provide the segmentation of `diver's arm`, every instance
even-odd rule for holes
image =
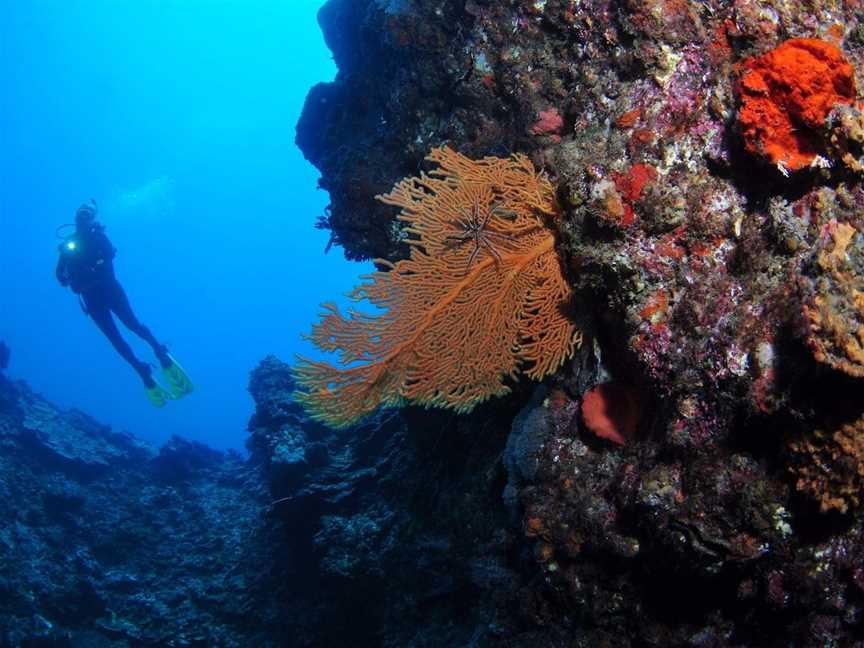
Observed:
[[[98,231],[93,234],[92,243],[97,252],[96,255],[96,259],[104,263],[112,261],[116,255],[116,250],[113,246],[108,238],[103,231]]]
[[[55,275],[61,286],[65,287],[69,285],[68,266],[67,259],[61,250],[55,270]]]

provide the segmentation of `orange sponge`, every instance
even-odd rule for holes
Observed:
[[[746,149],[752,153],[765,156],[782,170],[796,170],[814,163],[822,151],[821,132],[826,118],[836,104],[852,104],[856,95],[854,69],[837,47],[821,39],[790,39],[764,55],[746,60],[739,88],[742,103],[739,115],[739,122]]]
[[[582,406],[582,416],[587,427],[596,435],[619,445],[625,444],[628,440],[633,438],[639,421],[641,410],[636,393],[632,388],[615,382],[609,382],[598,385],[584,395]]]

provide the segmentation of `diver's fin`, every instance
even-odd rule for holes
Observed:
[[[162,372],[174,398],[180,398],[189,394],[195,389],[189,377],[183,369],[171,355],[166,354],[170,361],[169,365],[162,368]]]
[[[167,401],[176,398],[173,394],[156,382],[153,387],[145,387],[145,391],[148,399],[153,406],[159,408],[164,407]]]

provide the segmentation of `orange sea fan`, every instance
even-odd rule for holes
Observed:
[[[351,310],[346,318],[331,304],[326,304],[321,321],[312,328],[311,340],[324,351],[338,352],[343,368],[298,357],[295,373],[299,383],[298,398],[314,418],[334,427],[346,427],[380,406],[398,406],[407,402],[465,412],[490,397],[508,393],[505,379],[521,372],[537,380],[556,370],[581,343],[581,335],[563,310],[572,296],[555,249],[555,237],[546,220],[557,215],[554,190],[546,175],[537,172],[527,157],[517,154],[508,159],[490,157],[475,161],[445,147],[433,150],[427,158],[438,165],[431,173],[403,180],[378,200],[399,207],[411,249],[410,258],[393,264],[381,259],[375,261],[389,270],[371,274],[349,295],[354,301],[367,300],[385,311],[374,315]]]

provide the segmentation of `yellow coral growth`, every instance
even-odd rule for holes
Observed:
[[[850,256],[853,252],[854,241],[858,233],[851,225],[839,223],[832,226],[830,242],[818,253],[817,264],[823,275],[816,283],[816,292],[811,305],[805,306],[804,311],[811,325],[811,334],[808,340],[817,360],[855,377],[864,377],[864,277],[854,269]]]
[[[864,417],[854,423],[843,425],[833,431],[816,430],[808,439],[791,442],[791,448],[798,461],[793,470],[797,475],[796,488],[819,502],[821,511],[837,510],[842,513],[859,507],[864,499]]]
[[[581,335],[563,311],[572,293],[563,276],[553,234],[545,219],[558,214],[552,184],[521,154],[508,159],[489,157],[476,162],[444,146],[427,157],[439,166],[428,174],[403,180],[379,200],[402,209],[398,218],[407,224],[411,255],[394,264],[378,259],[390,271],[371,274],[349,295],[354,301],[367,300],[385,311],[374,315],[353,311],[343,318],[334,305],[326,305],[322,320],[314,326],[310,338],[322,351],[339,352],[342,368],[301,358],[294,371],[299,383],[298,398],[314,418],[334,427],[346,427],[380,406],[397,406],[408,402],[466,412],[486,399],[509,392],[504,380],[522,371],[537,380],[556,370],[581,342]]]

